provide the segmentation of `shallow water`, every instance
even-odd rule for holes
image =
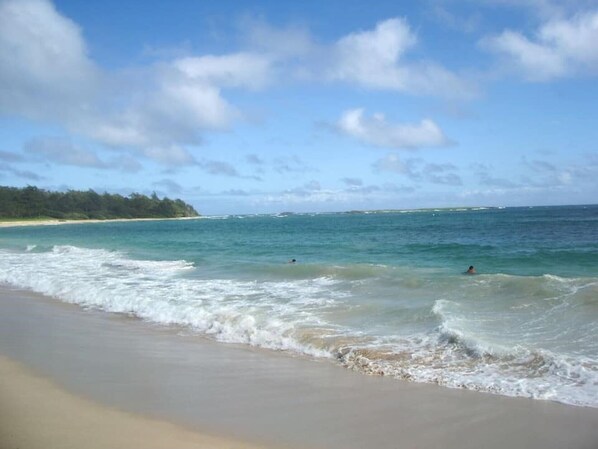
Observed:
[[[440,210],[382,213],[211,217],[198,220],[90,224],[0,229],[0,280],[87,307],[130,314],[152,322],[180,325],[223,342],[234,342],[327,358],[357,371],[456,387],[598,407],[598,206]],[[480,273],[472,277],[462,273],[472,263]]]

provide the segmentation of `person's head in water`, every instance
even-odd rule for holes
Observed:
[[[289,263],[296,263],[296,259],[292,258],[294,259],[289,260],[288,264]]]
[[[469,266],[468,270],[465,272],[468,274],[475,274],[476,272],[476,271],[473,265],[471,266]]]

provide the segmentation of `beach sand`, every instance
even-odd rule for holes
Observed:
[[[546,401],[512,398],[357,374],[326,361],[295,357],[286,354],[212,342],[185,330],[153,325],[130,317],[88,310],[37,295],[4,287],[0,289],[0,354],[12,360],[0,362],[0,449],[91,447],[117,448],[187,447],[244,448],[240,441],[260,447],[338,449],[385,448],[492,449],[515,448],[538,449],[595,449],[598,445],[598,409],[569,406]],[[130,439],[125,443],[104,440],[119,435]],[[145,438],[146,429],[151,429],[146,441],[134,438]],[[74,440],[79,432],[85,440]]]
[[[97,404],[73,395],[59,388],[48,380],[35,375],[21,365],[0,355],[0,448],[5,449],[131,449],[139,448],[150,449],[255,449],[261,447],[227,439],[203,435],[170,423],[147,418]]]
[[[104,223],[115,222],[151,221],[176,220],[183,220],[198,219],[201,217],[182,217],[180,218],[152,218],[110,219],[102,220],[96,219],[74,220],[45,219],[41,220],[12,220],[4,221],[0,220],[0,228],[11,227],[34,226],[48,226],[68,224]]]

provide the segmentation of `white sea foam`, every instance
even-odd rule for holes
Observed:
[[[487,354],[473,356],[459,340],[447,341],[430,334],[428,337],[398,340],[396,344],[383,346],[372,345],[360,347],[343,348],[337,353],[337,357],[344,366],[357,371],[372,374],[388,376],[411,381],[431,383],[453,388],[461,388],[510,396],[557,401],[574,405],[598,407],[597,397],[598,389],[598,371],[595,360],[576,357],[558,356],[547,351],[531,352],[520,351],[520,355],[502,358],[493,357]]]
[[[576,308],[593,301],[596,284],[594,279],[567,279],[549,275],[531,278],[502,275],[469,277],[464,285],[460,277],[449,281],[457,284],[425,284],[422,291],[444,292],[447,296],[430,303],[428,312],[434,327],[401,335],[392,327],[380,327],[385,315],[377,306],[367,302],[355,303],[352,295],[378,287],[382,279],[415,275],[411,270],[404,272],[382,265],[360,265],[349,268],[313,269],[313,276],[273,281],[246,281],[230,279],[204,279],[195,275],[200,268],[184,260],[157,261],[133,259],[120,252],[64,246],[57,246],[46,252],[22,252],[0,251],[0,281],[48,295],[64,301],[111,312],[127,313],[152,322],[187,327],[224,342],[242,343],[271,349],[292,351],[318,357],[336,357],[344,366],[366,373],[382,374],[410,380],[517,396],[555,400],[572,404],[598,407],[598,366],[594,358],[569,350],[548,350],[529,343],[559,338],[559,333],[572,331],[555,327],[563,313],[584,313]],[[509,301],[510,296],[534,294],[541,288],[549,288],[549,294],[542,292],[541,300],[533,302]],[[581,325],[571,340],[595,336],[596,322]],[[476,295],[490,295],[498,288],[507,298],[499,306],[492,301],[476,301]],[[410,296],[419,291],[418,283],[389,283],[393,290],[404,288]]]
[[[315,312],[333,304],[338,296],[328,290],[332,281],[326,278],[288,282],[246,282],[221,279],[203,280],[183,278],[183,274],[194,268],[187,261],[154,261],[129,259],[121,253],[95,249],[85,249],[68,246],[56,246],[50,253],[22,254],[6,252],[2,254],[0,281],[36,291],[68,302],[112,312],[128,313],[153,322],[186,326],[207,334],[221,341],[243,343],[274,349],[291,350],[317,356],[328,356],[327,352],[315,347],[303,346],[296,341],[293,334],[296,328],[311,326],[325,327],[328,323]]]
[[[443,385],[494,392],[506,395],[555,400],[572,404],[598,407],[598,366],[595,359],[564,351],[559,353],[538,347],[530,342],[539,340],[537,333],[541,328],[543,333],[553,330],[552,338],[561,337],[566,330],[550,329],[554,315],[561,316],[565,308],[571,307],[564,299],[567,295],[556,297],[556,305],[545,307],[533,320],[519,317],[522,325],[509,323],[507,319],[494,311],[495,317],[479,313],[453,301],[437,300],[432,310],[440,319],[438,343],[433,351],[423,351],[424,353],[435,352],[441,363],[442,369],[438,370],[428,363],[413,376],[419,379],[436,382]],[[502,326],[494,327],[488,324],[489,320],[503,322]],[[569,285],[571,291],[575,291],[577,286]],[[479,322],[483,323],[484,331],[480,329]],[[558,282],[569,283],[564,278]]]
[[[211,215],[213,216],[204,216],[200,217],[203,219],[212,220],[224,220],[234,217],[230,215],[219,215],[221,216],[215,215]]]

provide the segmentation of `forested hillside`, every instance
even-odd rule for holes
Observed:
[[[169,218],[198,216],[196,210],[190,205],[179,199],[173,200],[167,198],[159,199],[155,193],[150,197],[135,193],[125,197],[118,194],[99,194],[92,190],[84,191],[51,192],[31,186],[24,188],[19,188],[0,186],[0,218],[8,219],[25,218],[87,219],[146,218]]]

